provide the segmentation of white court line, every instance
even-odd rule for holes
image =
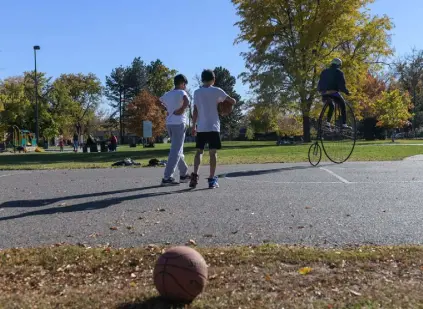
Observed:
[[[338,181],[336,182],[329,182],[331,181],[326,182],[322,181],[323,182],[318,182],[302,181],[304,182],[296,181],[298,182],[292,181],[279,182],[277,181],[251,180],[243,179],[228,177],[223,177],[226,179],[232,181],[237,181],[253,183],[261,183],[282,184],[288,184],[286,185],[293,184],[295,185],[300,184],[347,184],[351,185],[356,184],[373,184],[377,185],[384,184],[406,184],[419,183],[423,183],[423,181],[416,180],[414,181],[377,181],[361,182],[357,181],[349,182],[351,181],[345,182]]]
[[[350,183],[349,181],[342,177],[330,170],[322,167],[319,168],[324,171],[325,171],[338,179],[342,182],[347,184]]]
[[[282,181],[283,182],[277,181],[265,181],[259,180],[259,181],[243,179],[236,178],[230,177],[223,177],[226,179],[233,181],[238,181],[254,183],[263,183],[282,184],[342,184],[342,182],[320,182],[322,181],[316,182],[304,182]]]
[[[0,178],[5,177],[17,175],[27,174],[31,172],[23,172],[21,173],[15,173],[0,175]]]

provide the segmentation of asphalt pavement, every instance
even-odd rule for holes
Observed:
[[[206,183],[207,167],[202,167],[199,188],[190,191],[187,184],[174,187],[159,187],[163,168],[130,168],[79,170],[36,171],[0,171],[0,248],[37,246],[64,243],[95,245],[100,244],[109,244],[115,247],[126,247],[150,244],[183,244],[193,239],[199,246],[235,244],[255,244],[271,242],[334,247],[338,246],[370,244],[421,244],[423,232],[423,160],[409,160],[393,162],[349,162],[341,165],[323,164],[316,168],[306,164],[268,164],[225,166],[219,167],[220,189],[209,190]]]

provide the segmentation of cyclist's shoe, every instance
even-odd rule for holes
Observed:
[[[196,187],[198,184],[199,177],[198,174],[192,173],[190,177],[190,181],[189,186],[191,188],[196,188]]]
[[[325,122],[323,125],[323,131],[330,132],[331,132],[333,128],[332,127],[331,123],[329,122]]]
[[[342,127],[342,129],[345,129],[352,130],[352,127],[348,126],[347,124],[343,124]]]
[[[186,183],[190,181],[191,177],[188,173],[187,175],[183,176],[180,176],[180,183]]]
[[[165,179],[164,177],[162,180],[161,185],[164,186],[168,186],[179,185],[178,181],[177,183],[176,180],[172,177]]]
[[[219,186],[218,181],[218,177],[216,176],[212,178],[209,178],[208,180],[209,188],[211,189],[218,188]]]

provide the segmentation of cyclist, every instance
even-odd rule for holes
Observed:
[[[330,128],[331,124],[330,123],[333,115],[334,109],[334,102],[338,105],[341,111],[342,123],[342,128],[351,128],[347,125],[346,112],[346,105],[345,101],[340,92],[344,92],[345,94],[349,95],[350,93],[346,87],[346,83],[345,79],[344,74],[340,69],[342,65],[342,59],[336,58],[331,62],[331,66],[323,71],[320,76],[320,79],[318,85],[318,91],[321,93],[323,102],[329,104],[329,110],[328,110],[326,127]]]

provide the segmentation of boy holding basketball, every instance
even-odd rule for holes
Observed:
[[[203,86],[194,92],[194,103],[193,122],[192,135],[196,137],[196,146],[197,150],[194,162],[194,171],[191,175],[190,188],[196,188],[199,179],[198,172],[204,151],[205,145],[209,144],[210,164],[210,174],[208,180],[209,188],[215,188],[219,187],[218,182],[218,178],[215,174],[217,163],[217,150],[221,149],[220,128],[220,122],[218,110],[218,104],[224,102],[232,106],[237,102],[229,96],[220,88],[213,86],[215,81],[215,76],[213,70],[204,70],[201,75]]]
[[[177,185],[181,182],[185,182],[189,181],[190,177],[188,173],[188,167],[184,160],[183,148],[184,144],[186,127],[186,117],[185,112],[189,104],[188,96],[185,90],[188,83],[187,79],[184,75],[180,74],[174,77],[174,82],[175,88],[162,96],[160,100],[167,112],[166,124],[169,136],[171,140],[171,145],[167,164],[164,172],[164,176],[162,180],[162,186]],[[176,181],[173,176],[177,165],[178,166],[180,177],[180,182]]]

